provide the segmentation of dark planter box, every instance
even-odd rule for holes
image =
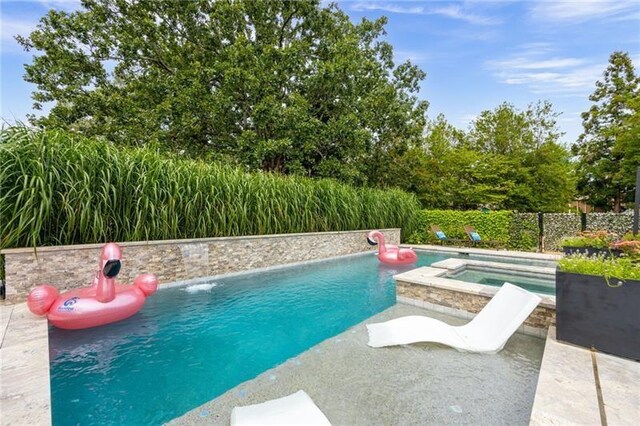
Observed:
[[[587,256],[593,256],[598,255],[607,258],[611,256],[618,257],[621,255],[622,251],[617,249],[610,249],[606,248],[604,249],[600,248],[586,247],[581,247],[563,246],[562,249],[564,255],[577,254],[584,254]]]
[[[612,288],[608,286],[604,277],[569,273],[556,270],[556,323],[557,339],[563,341],[618,356],[640,360],[640,281],[627,280],[621,287]],[[617,285],[618,279],[612,278],[610,282]]]

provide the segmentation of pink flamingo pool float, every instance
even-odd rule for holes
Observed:
[[[399,248],[398,246],[385,244],[384,236],[380,231],[376,230],[369,233],[367,239],[370,245],[379,245],[378,258],[381,263],[396,265],[402,265],[411,264],[417,262],[417,255],[414,250],[405,248]]]
[[[99,268],[96,272],[92,286],[75,289],[59,294],[57,289],[50,285],[42,285],[35,288],[30,292],[27,302],[29,308],[35,315],[46,315],[48,319],[54,326],[65,329],[80,329],[94,327],[126,319],[139,311],[142,307],[147,297],[156,291],[158,281],[154,274],[142,274],[135,278],[133,285],[123,285],[116,283],[115,278],[121,269],[121,249],[116,243],[108,243],[103,247],[100,258]]]

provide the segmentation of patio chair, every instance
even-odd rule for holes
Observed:
[[[481,311],[468,323],[462,326],[452,326],[436,319],[423,316],[408,316],[399,318],[382,323],[367,325],[369,336],[368,345],[375,348],[421,342],[430,342],[439,343],[453,347],[460,351],[483,353],[495,353],[501,350],[512,335],[527,318],[540,302],[541,298],[534,294],[512,284],[505,283]]]
[[[446,235],[441,229],[441,228],[435,225],[431,224],[430,227],[431,230],[439,241],[442,246],[445,242],[459,243],[463,244],[467,243],[467,240],[459,239],[449,239]]]
[[[253,426],[262,425],[266,426],[295,425],[324,426],[332,426],[327,418],[308,395],[301,390],[293,394],[277,399],[258,404],[241,407],[236,407],[232,410],[231,417],[231,426]]]
[[[494,247],[501,247],[505,245],[502,242],[493,240],[486,240],[482,239],[480,235],[474,227],[470,225],[467,225],[463,227],[470,241],[473,245],[480,244],[487,244]]]

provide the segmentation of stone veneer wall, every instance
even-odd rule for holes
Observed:
[[[619,237],[623,236],[624,234],[632,231],[633,225],[633,215],[631,210],[626,213],[621,214],[611,213],[587,213],[586,229],[590,231],[605,230],[615,234]]]
[[[579,214],[569,213],[545,213],[543,216],[543,247],[544,251],[557,251],[561,250],[560,241],[567,236],[576,235],[581,229],[581,218]]]
[[[464,292],[430,286],[419,285],[401,281],[396,281],[397,295],[411,299],[418,300],[473,313],[478,313],[490,300],[491,296],[472,294]],[[555,309],[539,305],[526,320],[523,324],[537,328],[547,328],[551,325],[555,325]]]
[[[366,240],[367,231],[352,231],[236,237],[120,243],[123,253],[123,265],[119,277],[120,282],[131,283],[138,274],[147,272],[157,274],[160,284],[221,274],[350,254],[372,250]],[[60,291],[90,285],[95,270],[102,244],[49,247],[4,250],[7,293],[7,302],[17,302],[25,300],[29,292],[34,286],[45,283],[54,284]],[[400,244],[400,229],[382,230],[390,244]]]

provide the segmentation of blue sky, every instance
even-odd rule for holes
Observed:
[[[640,71],[640,1],[604,1],[584,0],[579,2],[545,1],[488,1],[476,0],[454,2],[432,1],[339,1],[338,5],[357,23],[363,17],[374,19],[383,15],[388,17],[387,40],[393,45],[397,61],[409,59],[421,67],[428,75],[421,88],[420,97],[430,102],[429,117],[443,113],[451,123],[464,130],[482,110],[492,109],[505,100],[521,108],[540,99],[549,99],[561,114],[559,126],[566,134],[562,140],[571,144],[582,131],[580,113],[587,110],[590,104],[588,97],[607,65],[609,55],[616,50],[629,51],[636,67]],[[1,1],[1,117],[7,121],[22,120],[32,111],[30,95],[34,87],[23,81],[23,64],[30,62],[32,53],[23,52],[13,39],[14,34],[26,35],[49,8],[72,10],[79,8],[79,2],[73,0]]]

